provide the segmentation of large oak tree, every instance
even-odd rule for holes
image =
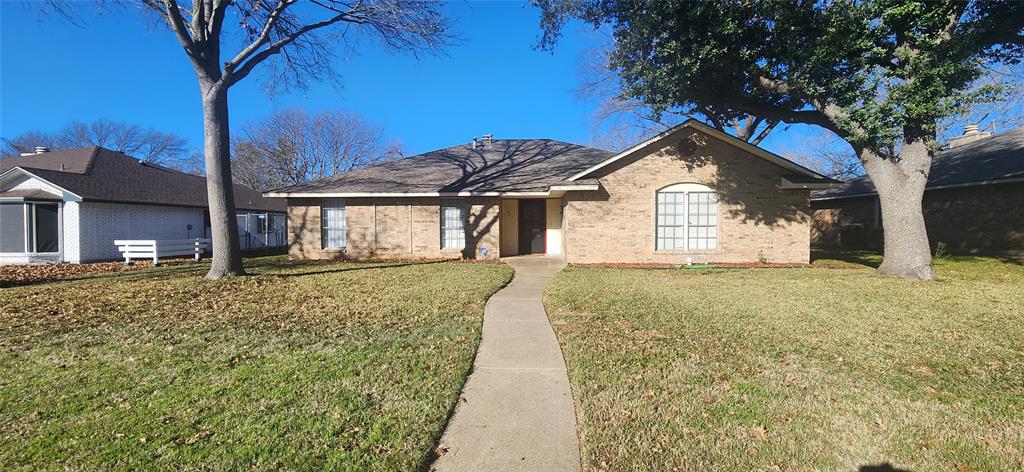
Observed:
[[[937,141],[937,124],[998,96],[998,88],[973,86],[986,67],[1019,63],[1024,49],[1024,1],[801,0],[696,2],[683,0],[535,0],[542,9],[542,46],[553,46],[568,19],[579,18],[596,26],[611,25],[616,43],[609,65],[621,75],[624,97],[638,99],[657,112],[674,108],[713,110],[717,116],[755,116],[766,120],[816,125],[828,130],[849,143],[878,190],[885,229],[884,260],[878,271],[913,279],[932,279],[931,256],[921,203]]]

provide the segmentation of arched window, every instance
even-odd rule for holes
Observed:
[[[669,185],[657,192],[656,207],[657,217],[656,250],[712,250],[717,248],[717,194],[707,186],[689,183]]]

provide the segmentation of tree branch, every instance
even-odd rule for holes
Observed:
[[[255,40],[224,65],[225,71],[229,73],[234,71],[235,67],[243,61],[247,59],[268,41],[273,27],[277,22],[282,12],[297,0],[280,0],[268,17],[261,31],[256,40]]]
[[[953,10],[950,12],[947,25],[944,27],[939,36],[941,42],[947,42],[952,38],[956,28],[967,8],[969,2],[963,1],[965,2],[952,2],[952,6]]]
[[[777,121],[769,121],[767,125],[754,139],[750,140],[750,144],[757,145],[767,137],[772,130],[776,127],[779,122]]]
[[[311,31],[335,24],[342,21],[359,24],[365,24],[367,21],[349,12],[345,13],[341,13],[329,19],[303,26],[282,39],[274,42],[267,48],[257,53],[244,62],[236,71],[226,72],[225,77],[228,86],[232,85],[245,77],[260,63],[277,53],[283,48],[305,34]]]
[[[165,10],[164,17],[182,46],[197,72],[204,76],[207,73],[205,64],[202,63],[194,41],[190,36],[176,0],[164,0]]]

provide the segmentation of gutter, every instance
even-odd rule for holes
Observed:
[[[976,186],[999,184],[1007,183],[1024,182],[1024,177],[1014,177],[1016,178],[998,179],[977,181],[954,184],[930,186],[925,186],[925,191],[932,190],[936,190],[960,188]],[[816,197],[812,196],[811,201],[821,201],[872,196],[878,196],[877,191],[852,194],[829,196],[824,196]]]
[[[527,191],[521,192],[511,191],[507,192],[497,191],[474,192],[470,191],[454,192],[266,192],[261,195],[268,198],[415,198],[419,197],[436,198],[467,197],[558,197],[569,191],[595,191],[601,188],[599,184],[588,184],[568,183],[551,185],[547,191]]]

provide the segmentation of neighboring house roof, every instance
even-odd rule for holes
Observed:
[[[144,162],[121,153],[98,147],[92,147],[57,151],[0,159],[0,174],[6,174],[16,168],[58,187],[87,201],[94,201],[198,207],[207,207],[206,179],[165,167]],[[262,197],[258,191],[236,184],[234,188],[235,204],[237,209],[286,212],[286,204],[281,201]]]
[[[328,196],[346,197],[391,195],[402,196],[485,195],[512,194],[543,194],[558,190],[597,189],[596,182],[566,182],[568,177],[610,156],[610,152],[549,139],[505,139],[476,145],[464,144],[354,170],[313,182],[286,187],[266,194],[275,197]]]
[[[740,149],[748,153],[791,171],[793,174],[784,176],[783,187],[794,188],[830,188],[841,183],[836,180],[825,176],[776,154],[737,138],[691,118],[682,123],[632,147],[611,156],[606,159],[571,176],[568,180],[573,181],[583,178],[604,167],[633,154],[686,128],[694,129]]]
[[[587,178],[592,172],[687,127],[692,127],[792,171],[782,182],[783,188],[825,188],[837,185],[837,181],[821,175],[774,154],[692,120],[688,121],[645,142],[617,154],[584,146],[547,139],[506,139],[478,145],[464,144],[355,170],[313,182],[283,188],[264,194],[269,197],[452,196],[491,195],[552,195],[571,190],[598,190],[599,184],[597,178]]]
[[[938,152],[934,155],[926,188],[931,189],[990,184],[1003,182],[1024,181],[1024,126],[1000,134]],[[821,200],[876,195],[876,189],[866,174],[852,179],[843,187],[812,193],[812,200]]]

